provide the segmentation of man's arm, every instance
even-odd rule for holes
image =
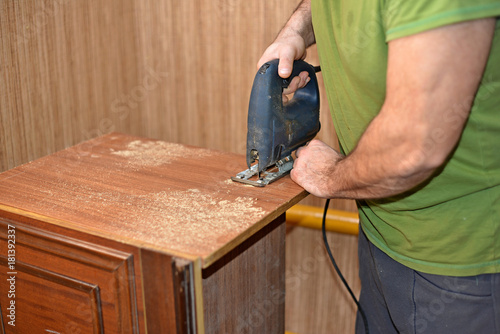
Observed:
[[[411,189],[431,176],[434,171],[443,164],[458,142],[469,114],[472,102],[478,88],[488,57],[494,32],[495,19],[482,19],[442,27],[389,42],[386,100],[380,112],[372,121],[360,139],[356,148],[345,158],[320,141],[312,141],[309,145],[298,150],[294,168],[291,172],[291,178],[311,193],[320,197],[364,199],[389,197]]]
[[[280,32],[273,43],[265,51],[257,64],[259,69],[265,62],[275,59],[279,59],[278,72],[282,78],[288,78],[291,74],[294,60],[304,59],[306,55],[306,48],[315,43],[315,39],[313,30],[311,12],[311,0],[302,0],[290,18]],[[304,87],[310,79],[307,72],[302,72],[299,76],[292,79],[288,87],[284,92],[284,102],[288,101],[285,95]]]

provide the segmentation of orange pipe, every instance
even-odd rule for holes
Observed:
[[[316,229],[321,229],[322,224],[323,212],[323,208],[297,204],[286,211],[286,222],[291,225]],[[359,217],[357,213],[332,209],[327,210],[326,223],[325,229],[329,231],[347,234],[356,235],[358,234],[359,226]]]

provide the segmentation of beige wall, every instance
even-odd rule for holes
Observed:
[[[296,1],[272,0],[247,1],[243,0],[105,0],[20,0],[0,2],[0,172],[107,132],[115,131],[241,153],[245,152],[247,105],[257,60],[296,6]],[[290,266],[307,258],[302,255],[319,243],[319,232],[305,232],[309,239],[300,241],[300,233],[288,238],[290,247],[304,250],[295,252]],[[322,130],[319,137],[335,147],[336,139],[324,94],[322,100]],[[304,283],[297,290],[319,299],[316,305],[329,305],[333,301]],[[300,316],[316,317],[298,309],[302,305],[289,305],[286,316],[300,322]],[[356,209],[352,201],[334,201],[331,207],[348,210]],[[344,250],[350,255],[344,260],[355,264],[355,244],[350,244]],[[315,50],[310,50],[308,60],[314,64],[318,64]],[[306,204],[323,205],[321,200],[307,199]],[[321,325],[325,320],[322,315],[316,322]],[[309,333],[321,333],[311,328]],[[307,329],[301,328],[301,333],[307,333]]]

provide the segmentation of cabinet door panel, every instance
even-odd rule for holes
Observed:
[[[24,333],[19,326],[29,326],[28,332],[66,333],[139,333],[138,327],[133,260],[132,254],[30,227],[0,217],[0,292],[0,300],[4,328],[7,333]],[[10,233],[15,235],[15,266],[10,268],[12,257],[8,258],[8,240]],[[16,303],[16,328],[8,324],[11,320],[5,312],[12,299]],[[9,298],[10,283],[7,278],[14,276],[15,298]]]
[[[29,333],[35,328],[44,327],[44,331],[50,333],[103,333],[103,325],[99,290],[97,286],[69,277],[59,275],[31,265],[17,264],[14,274],[9,270],[6,257],[0,256],[0,280],[7,283],[7,291],[13,291],[14,298],[7,293],[1,300],[5,314],[4,324],[8,333],[11,329],[18,333]],[[15,300],[15,318],[9,317],[10,313],[8,309],[11,300]],[[13,287],[8,280],[14,278]]]

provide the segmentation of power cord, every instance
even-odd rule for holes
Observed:
[[[330,249],[326,234],[326,218],[328,207],[329,207],[330,199],[327,199],[325,204],[322,222],[322,231],[324,243],[328,254],[333,265],[338,275],[351,296],[357,306],[363,320],[366,334],[369,334],[369,328],[366,316],[361,306],[338,267]]]
[[[366,316],[359,302],[355,296],[347,282],[342,274],[335,261],[330,248],[329,245],[326,234],[326,218],[328,207],[329,207],[330,199],[327,199],[325,204],[323,217],[322,222],[322,231],[324,243],[328,254],[333,265],[338,275],[351,296],[357,306],[363,320],[365,330],[365,334],[369,334],[369,327]],[[321,71],[321,66],[314,66],[314,70],[316,73]]]

